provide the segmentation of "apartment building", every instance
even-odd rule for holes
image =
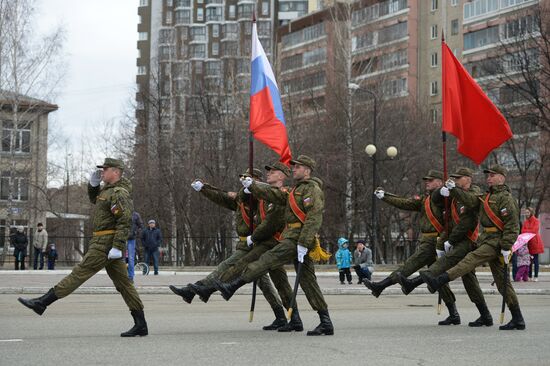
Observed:
[[[44,193],[47,185],[47,158],[48,114],[58,109],[56,105],[32,98],[7,92],[0,91],[0,120],[2,131],[2,139],[0,155],[0,252],[9,241],[10,230],[14,230],[15,226],[23,226],[28,234],[35,228],[38,222],[46,222],[47,205]]]

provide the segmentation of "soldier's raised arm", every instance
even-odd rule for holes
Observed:
[[[285,206],[288,198],[288,192],[272,186],[266,183],[258,182],[253,182],[248,188],[256,198],[265,200],[269,202],[273,203],[277,205]]]
[[[481,193],[479,190],[467,191],[459,187],[454,187],[456,188],[450,189],[450,196],[456,199],[464,204],[468,209],[479,210]]]
[[[101,177],[101,171],[99,170],[94,170],[90,175],[90,177],[88,187],[88,195],[90,200],[92,204],[95,204],[101,188],[100,189]]]
[[[227,192],[222,190],[207,183],[204,183],[201,189],[200,188],[200,193],[211,201],[217,204],[230,210],[235,211],[238,209],[238,204],[235,197],[231,195]]]
[[[397,208],[410,211],[421,211],[422,205],[422,201],[420,197],[416,196],[412,198],[406,198],[386,193],[381,200]]]

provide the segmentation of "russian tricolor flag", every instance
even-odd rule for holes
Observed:
[[[287,165],[290,163],[291,157],[286,128],[279,91],[272,69],[257,35],[257,31],[256,22],[253,22],[252,37],[251,76],[250,103],[250,130],[255,138],[275,151],[280,157],[280,161]]]

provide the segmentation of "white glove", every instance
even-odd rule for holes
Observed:
[[[441,196],[445,197],[449,197],[450,193],[449,189],[447,187],[443,186],[442,188],[441,186],[440,192]]]
[[[452,250],[453,246],[449,241],[445,241],[444,244],[445,252],[447,253]]]
[[[304,258],[308,251],[308,249],[298,244],[297,247],[297,258],[300,263],[302,263],[304,262]]]
[[[198,192],[203,188],[204,184],[199,180],[195,180],[191,185],[194,190]]]
[[[108,259],[117,259],[122,258],[122,251],[113,247],[109,252],[108,255]]]
[[[507,264],[509,263],[510,256],[511,252],[510,250],[501,250],[501,253],[504,259],[504,263]]]
[[[445,256],[445,252],[444,250],[440,250],[436,249],[437,257],[440,258],[444,256]]]
[[[379,199],[383,199],[384,197],[384,192],[385,194],[384,190],[376,190],[374,193],[377,198]]]
[[[244,188],[249,188],[252,184],[253,181],[251,177],[245,177],[241,179],[241,182]]]
[[[456,184],[454,180],[452,179],[448,179],[445,183],[445,187],[449,189],[450,190],[454,189],[456,186]]]
[[[244,193],[248,194],[252,194],[251,193],[248,188],[245,188],[244,191]]]
[[[250,247],[254,244],[251,238],[251,234],[250,236],[247,236],[246,241],[247,241],[247,245]]]
[[[101,170],[94,170],[90,175],[89,183],[92,187],[96,187],[100,185],[101,179]]]

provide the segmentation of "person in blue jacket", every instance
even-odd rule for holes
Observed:
[[[352,259],[352,254],[348,248],[349,244],[348,240],[344,238],[338,238],[338,246],[339,248],[335,254],[336,262],[339,272],[340,283],[345,284],[344,279],[345,277],[349,284],[352,284],[352,275],[350,270]]]

